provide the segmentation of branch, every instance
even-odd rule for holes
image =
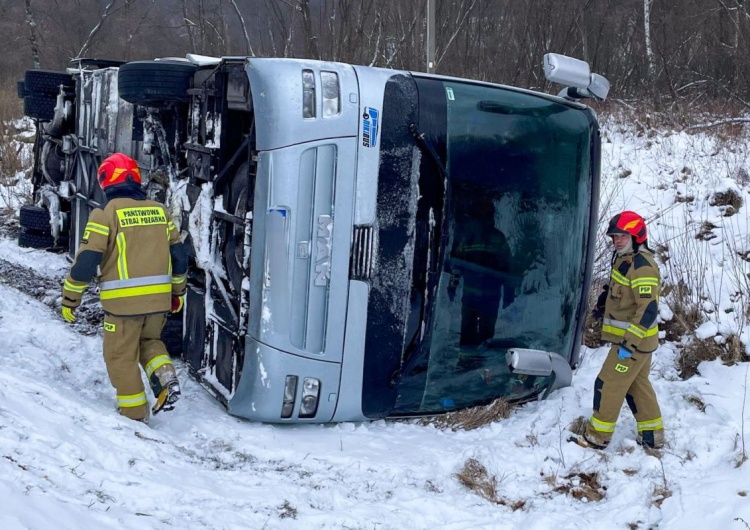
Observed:
[[[471,5],[467,8],[459,22],[454,32],[443,49],[440,57],[436,59],[435,64],[435,70],[437,67],[447,52],[450,46],[457,36],[466,19],[476,3],[477,0],[472,0]]]
[[[693,125],[685,128],[684,130],[689,130],[710,128],[728,124],[746,123],[750,123],[750,118],[729,118],[731,119],[726,119],[708,123]]]
[[[93,39],[101,28],[104,21],[109,15],[111,10],[115,4],[117,0],[111,0],[109,4],[106,7],[97,24],[91,31],[87,39],[78,53],[77,58],[82,57],[87,51],[90,46]]]
[[[238,7],[235,0],[228,0],[234,9],[240,22],[243,32],[246,43],[248,55],[254,57],[255,55],[251,45],[248,33],[243,16],[242,16]]]

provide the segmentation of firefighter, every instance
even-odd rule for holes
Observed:
[[[168,313],[181,311],[186,287],[187,257],[177,229],[162,204],[147,199],[142,187],[140,170],[132,158],[116,152],[104,160],[98,169],[98,183],[108,199],[104,208],[92,210],[84,231],[77,254],[63,285],[62,316],[69,324],[76,320],[75,312],[89,283],[99,274],[100,299],[105,314],[103,328],[103,354],[110,380],[115,389],[119,413],[129,418],[147,423],[150,415],[139,366],[143,367],[155,398],[152,413],[173,409],[180,396],[180,388],[173,364],[160,337]]]
[[[609,284],[600,297],[604,303],[602,318],[602,339],[611,343],[607,357],[595,382],[593,405],[593,413],[582,437],[575,440],[582,445],[604,450],[610,441],[624,400],[636,418],[638,432],[637,442],[650,448],[661,448],[664,444],[664,428],[660,408],[649,378],[653,351],[658,348],[658,329],[657,322],[660,275],[658,266],[648,245],[646,224],[641,216],[631,211],[624,211],[612,217],[607,232],[615,247]]]
[[[476,201],[464,212],[459,215],[456,222],[457,232],[450,264],[453,277],[449,290],[451,299],[462,276],[464,281],[461,312],[461,328],[459,344],[465,346],[476,346],[494,337],[500,305],[504,308],[513,302],[514,292],[509,280],[511,257],[510,247],[504,234],[494,226],[495,209],[491,200],[482,198]]]

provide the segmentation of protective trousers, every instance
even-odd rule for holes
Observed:
[[[664,433],[661,413],[654,390],[648,378],[651,366],[652,353],[633,352],[631,358],[618,359],[619,345],[613,343],[595,383],[593,406],[594,412],[586,428],[585,436],[589,441],[605,447],[612,438],[617,420],[624,400],[626,400],[636,419],[638,431],[638,441],[652,447],[661,447],[664,442]]]
[[[176,379],[175,371],[164,345],[160,338],[166,318],[164,314],[137,316],[118,316],[106,314],[104,319],[103,350],[104,358],[110,380],[116,391],[118,408],[121,414],[134,420],[148,420],[149,414],[148,403],[139,367],[142,366],[148,377],[155,395],[162,389],[156,376],[165,374]]]

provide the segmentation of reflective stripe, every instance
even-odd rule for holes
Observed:
[[[647,421],[637,422],[637,429],[639,433],[645,430],[656,430],[664,428],[662,419],[661,417],[656,419]]]
[[[654,336],[658,334],[658,326],[655,326],[644,332],[639,328],[634,325],[629,326],[627,330],[621,328],[602,324],[602,332],[611,334],[620,337],[625,337],[626,332],[630,332],[638,338],[641,339],[648,337]]]
[[[171,277],[167,275],[157,275],[155,276],[150,276],[117,280],[113,280],[100,283],[100,289],[103,291],[123,288],[145,286],[163,284],[171,284]]]
[[[176,230],[176,225],[170,220],[168,223],[167,228],[168,232],[172,229]]]
[[[628,328],[627,330],[638,338],[641,339],[645,337],[646,332],[637,326],[638,325],[631,324]]]
[[[612,433],[615,429],[616,423],[604,422],[592,416],[590,422],[594,430],[598,432]]]
[[[630,323],[609,318],[603,318],[602,333],[609,333],[616,336],[620,337],[624,337],[625,333],[627,329],[630,325]]]
[[[118,249],[118,259],[117,261],[118,275],[120,279],[125,279],[129,278],[129,274],[127,264],[126,254],[127,250],[126,246],[125,234],[121,231],[117,236],[116,240]]]
[[[647,337],[653,336],[658,334],[658,326],[654,326],[646,330],[635,324],[630,324],[627,331],[631,333],[637,337],[641,339]]]
[[[140,406],[147,404],[147,400],[145,392],[141,392],[133,395],[117,395],[117,402],[119,407],[124,408],[130,408]]]
[[[625,335],[625,330],[611,326],[603,325],[602,327],[602,331],[603,333],[607,333],[620,337],[624,337]]]
[[[108,226],[92,222],[88,222],[84,230],[94,232],[108,237],[110,231]]]
[[[130,297],[142,296],[156,294],[167,294],[171,293],[172,287],[170,283],[165,285],[160,285],[115,289],[107,291],[101,291],[100,296],[100,300],[105,300]]]
[[[182,275],[172,276],[171,279],[171,283],[176,284],[180,284],[185,282],[186,280],[186,273]]]
[[[77,285],[72,283],[66,279],[64,282],[64,288],[72,292],[79,293],[83,293],[85,290],[88,284]]]
[[[613,270],[611,274],[611,278],[618,283],[629,287],[631,284],[630,280],[629,280],[624,276],[617,271],[618,270]]]
[[[626,329],[631,325],[630,322],[622,321],[617,320],[609,318],[604,318],[603,320],[603,324],[618,328],[625,330]]]
[[[147,377],[150,377],[153,373],[156,370],[162,366],[169,364],[172,364],[170,359],[168,355],[158,355],[151,360],[145,367]]]
[[[640,286],[658,286],[659,282],[658,278],[652,277],[645,277],[641,278],[636,278],[631,281],[631,286],[634,288]]]

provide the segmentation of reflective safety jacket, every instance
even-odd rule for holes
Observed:
[[[85,229],[77,255],[63,286],[63,306],[77,307],[87,286],[100,270],[99,282],[101,303],[105,312],[121,316],[143,315],[171,311],[171,295],[183,295],[185,291],[187,262],[186,255],[177,230],[164,206],[155,201],[122,197],[110,200],[103,209],[96,209],[92,211]]]
[[[660,275],[658,267],[651,252],[642,248],[636,252],[616,257],[612,269],[602,325],[602,339],[613,343],[620,344],[630,351],[645,352],[653,352],[658,346],[658,328],[657,324]]]

